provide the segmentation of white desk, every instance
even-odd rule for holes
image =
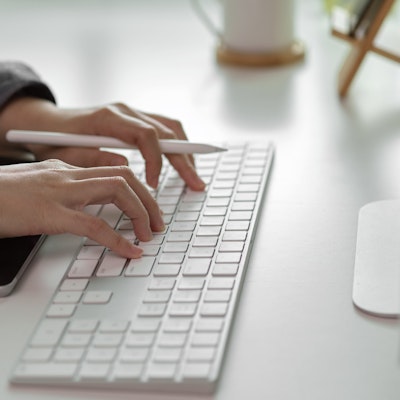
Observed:
[[[219,400],[252,399],[375,399],[398,399],[400,391],[399,328],[396,321],[369,317],[353,307],[351,297],[358,208],[365,203],[377,199],[400,197],[400,67],[373,55],[368,56],[345,102],[338,101],[335,83],[338,69],[348,50],[347,44],[330,36],[328,19],[319,0],[299,2],[297,36],[307,44],[306,61],[287,67],[264,69],[244,69],[221,67],[214,62],[215,42],[191,10],[189,0],[130,0],[65,2],[65,7],[52,5],[60,2],[2,1],[0,17],[0,45],[2,58],[23,59],[35,67],[54,89],[60,105],[83,106],[122,101],[143,109],[181,118],[191,139],[263,138],[276,142],[276,157],[252,259],[247,275],[221,381],[215,398]],[[0,399],[5,400],[61,400],[151,398],[159,397],[114,393],[9,387],[6,377],[68,264],[68,255],[77,243],[75,238],[53,237],[48,240],[24,279],[12,296],[0,300]]]

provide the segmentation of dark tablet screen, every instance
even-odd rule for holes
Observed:
[[[27,236],[7,238],[0,238],[0,252],[1,256],[0,269],[0,297],[8,295],[11,291],[35,254],[44,238],[42,235],[35,235],[33,236]],[[0,165],[6,165],[19,163],[27,161],[0,156]]]
[[[11,284],[20,271],[22,267],[25,267],[25,263],[29,262],[33,255],[32,253],[41,238],[40,234],[36,236],[28,236],[9,238],[0,238],[0,252],[1,256],[0,271],[0,286],[6,286]]]

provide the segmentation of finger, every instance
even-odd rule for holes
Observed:
[[[135,117],[133,113],[128,115],[122,112],[116,107],[107,107],[96,113],[97,122],[94,129],[94,134],[100,134],[108,136],[112,136],[137,146],[139,149],[145,161],[146,169],[146,180],[149,185],[154,188],[158,186],[158,181],[162,165],[162,161],[161,152],[158,140],[158,133],[154,126],[139,118]]]
[[[90,204],[101,204],[114,203],[132,222],[134,231],[139,240],[146,241],[152,239],[152,231],[163,231],[165,227],[160,210],[157,204],[145,187],[137,181],[133,180],[129,185],[125,177],[112,175],[95,178],[84,179],[74,182],[74,187],[70,189],[71,195],[69,204],[72,209],[76,203],[81,208]],[[84,171],[79,171],[81,176]],[[109,167],[109,170],[114,169]]]
[[[198,175],[195,168],[194,158],[193,155],[169,154],[165,154],[171,164],[177,171],[182,178],[192,190],[204,190],[205,184]],[[147,122],[152,124],[161,132],[160,137],[166,137],[169,139],[176,139],[187,140],[187,137],[181,125],[178,121],[173,121],[163,117],[141,113],[142,118]],[[175,130],[174,132],[169,126],[173,127]]]
[[[128,240],[120,235],[103,220],[99,218],[77,211],[69,211],[66,216],[65,221],[65,227],[68,232],[81,236],[85,236],[98,243],[108,248],[114,252],[126,258],[138,258],[142,255],[143,250],[136,246]]]
[[[167,127],[174,132],[177,138],[181,140],[188,140],[188,137],[184,130],[182,125],[180,121],[168,118],[161,115],[154,114],[148,113],[143,113],[152,119],[157,121]],[[189,155],[189,159],[192,164],[195,165],[195,161],[193,155]]]
[[[90,149],[67,147],[59,148],[61,147],[47,147],[36,153],[38,160],[45,160],[50,158],[63,160],[67,163],[77,166],[83,167],[104,166],[127,165],[128,163],[127,159],[122,155],[97,149]]]
[[[123,105],[121,105],[123,112],[136,118],[139,118],[155,128],[157,132],[158,137],[164,139],[174,139],[187,140],[187,137],[180,122],[176,121],[160,116],[153,114],[149,114],[131,109]],[[168,154],[166,156],[170,162],[191,189],[196,190],[204,190],[205,185],[198,175],[194,167],[194,158],[192,155]]]
[[[76,168],[72,171],[68,172],[69,178],[77,180],[83,180],[108,177],[110,178],[118,176],[123,178],[139,199],[146,209],[150,217],[150,223],[152,230],[159,231],[164,229],[164,224],[161,209],[151,194],[129,167],[125,166],[109,167],[111,166],[102,166],[104,167],[81,168]]]
[[[171,154],[166,156],[173,167],[176,169],[176,170],[180,176],[186,183],[190,189],[197,191],[201,191],[205,189],[205,184],[203,180],[199,176],[195,168],[191,162],[189,162],[187,155],[173,155]]]

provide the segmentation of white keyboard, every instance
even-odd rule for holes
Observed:
[[[167,228],[164,233],[156,234],[151,242],[139,243],[145,251],[141,259],[126,260],[89,240],[83,241],[13,370],[10,380],[15,383],[97,388],[202,393],[212,393],[221,374],[223,358],[250,253],[273,155],[271,144],[246,144],[231,146],[227,152],[196,156],[196,164],[199,174],[207,182],[207,190],[201,193],[188,190],[175,171],[166,163],[160,182],[160,189],[154,193],[163,211]],[[99,215],[126,237],[136,240],[129,222],[113,204],[90,209]],[[141,172],[137,168],[139,161],[132,159],[131,164],[137,174]]]

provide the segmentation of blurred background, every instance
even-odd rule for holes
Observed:
[[[60,105],[70,107],[102,104],[114,101],[122,101],[143,109],[168,114],[192,123],[194,116],[202,119],[203,127],[207,127],[208,115],[218,113],[223,124],[231,124],[233,132],[249,128],[253,131],[280,128],[290,125],[303,115],[316,114],[315,122],[318,126],[318,110],[308,110],[306,104],[299,103],[292,109],[293,100],[307,93],[308,103],[317,107],[321,96],[332,104],[331,115],[323,115],[322,126],[334,118],[336,112],[358,114],[361,120],[369,121],[376,116],[393,111],[393,104],[398,102],[400,94],[400,65],[372,54],[368,56],[356,78],[344,108],[337,98],[336,85],[337,74],[350,48],[349,44],[330,35],[329,10],[334,0],[318,0],[296,1],[296,37],[306,44],[306,57],[304,61],[283,67],[254,69],[237,68],[218,65],[215,60],[216,39],[205,28],[195,13],[189,0],[0,0],[0,59],[18,59],[32,65],[53,90]],[[218,20],[221,10],[217,0],[202,0],[210,13]],[[362,104],[356,98],[373,92],[376,97],[383,92],[386,98],[384,102],[369,101],[367,96]],[[394,30],[399,30],[398,7],[394,7],[389,19]],[[400,43],[396,40],[382,40],[385,46]],[[316,83],[322,78],[330,83],[321,87]],[[191,128],[196,135],[201,130],[192,124]],[[237,93],[249,93],[246,100]]]

